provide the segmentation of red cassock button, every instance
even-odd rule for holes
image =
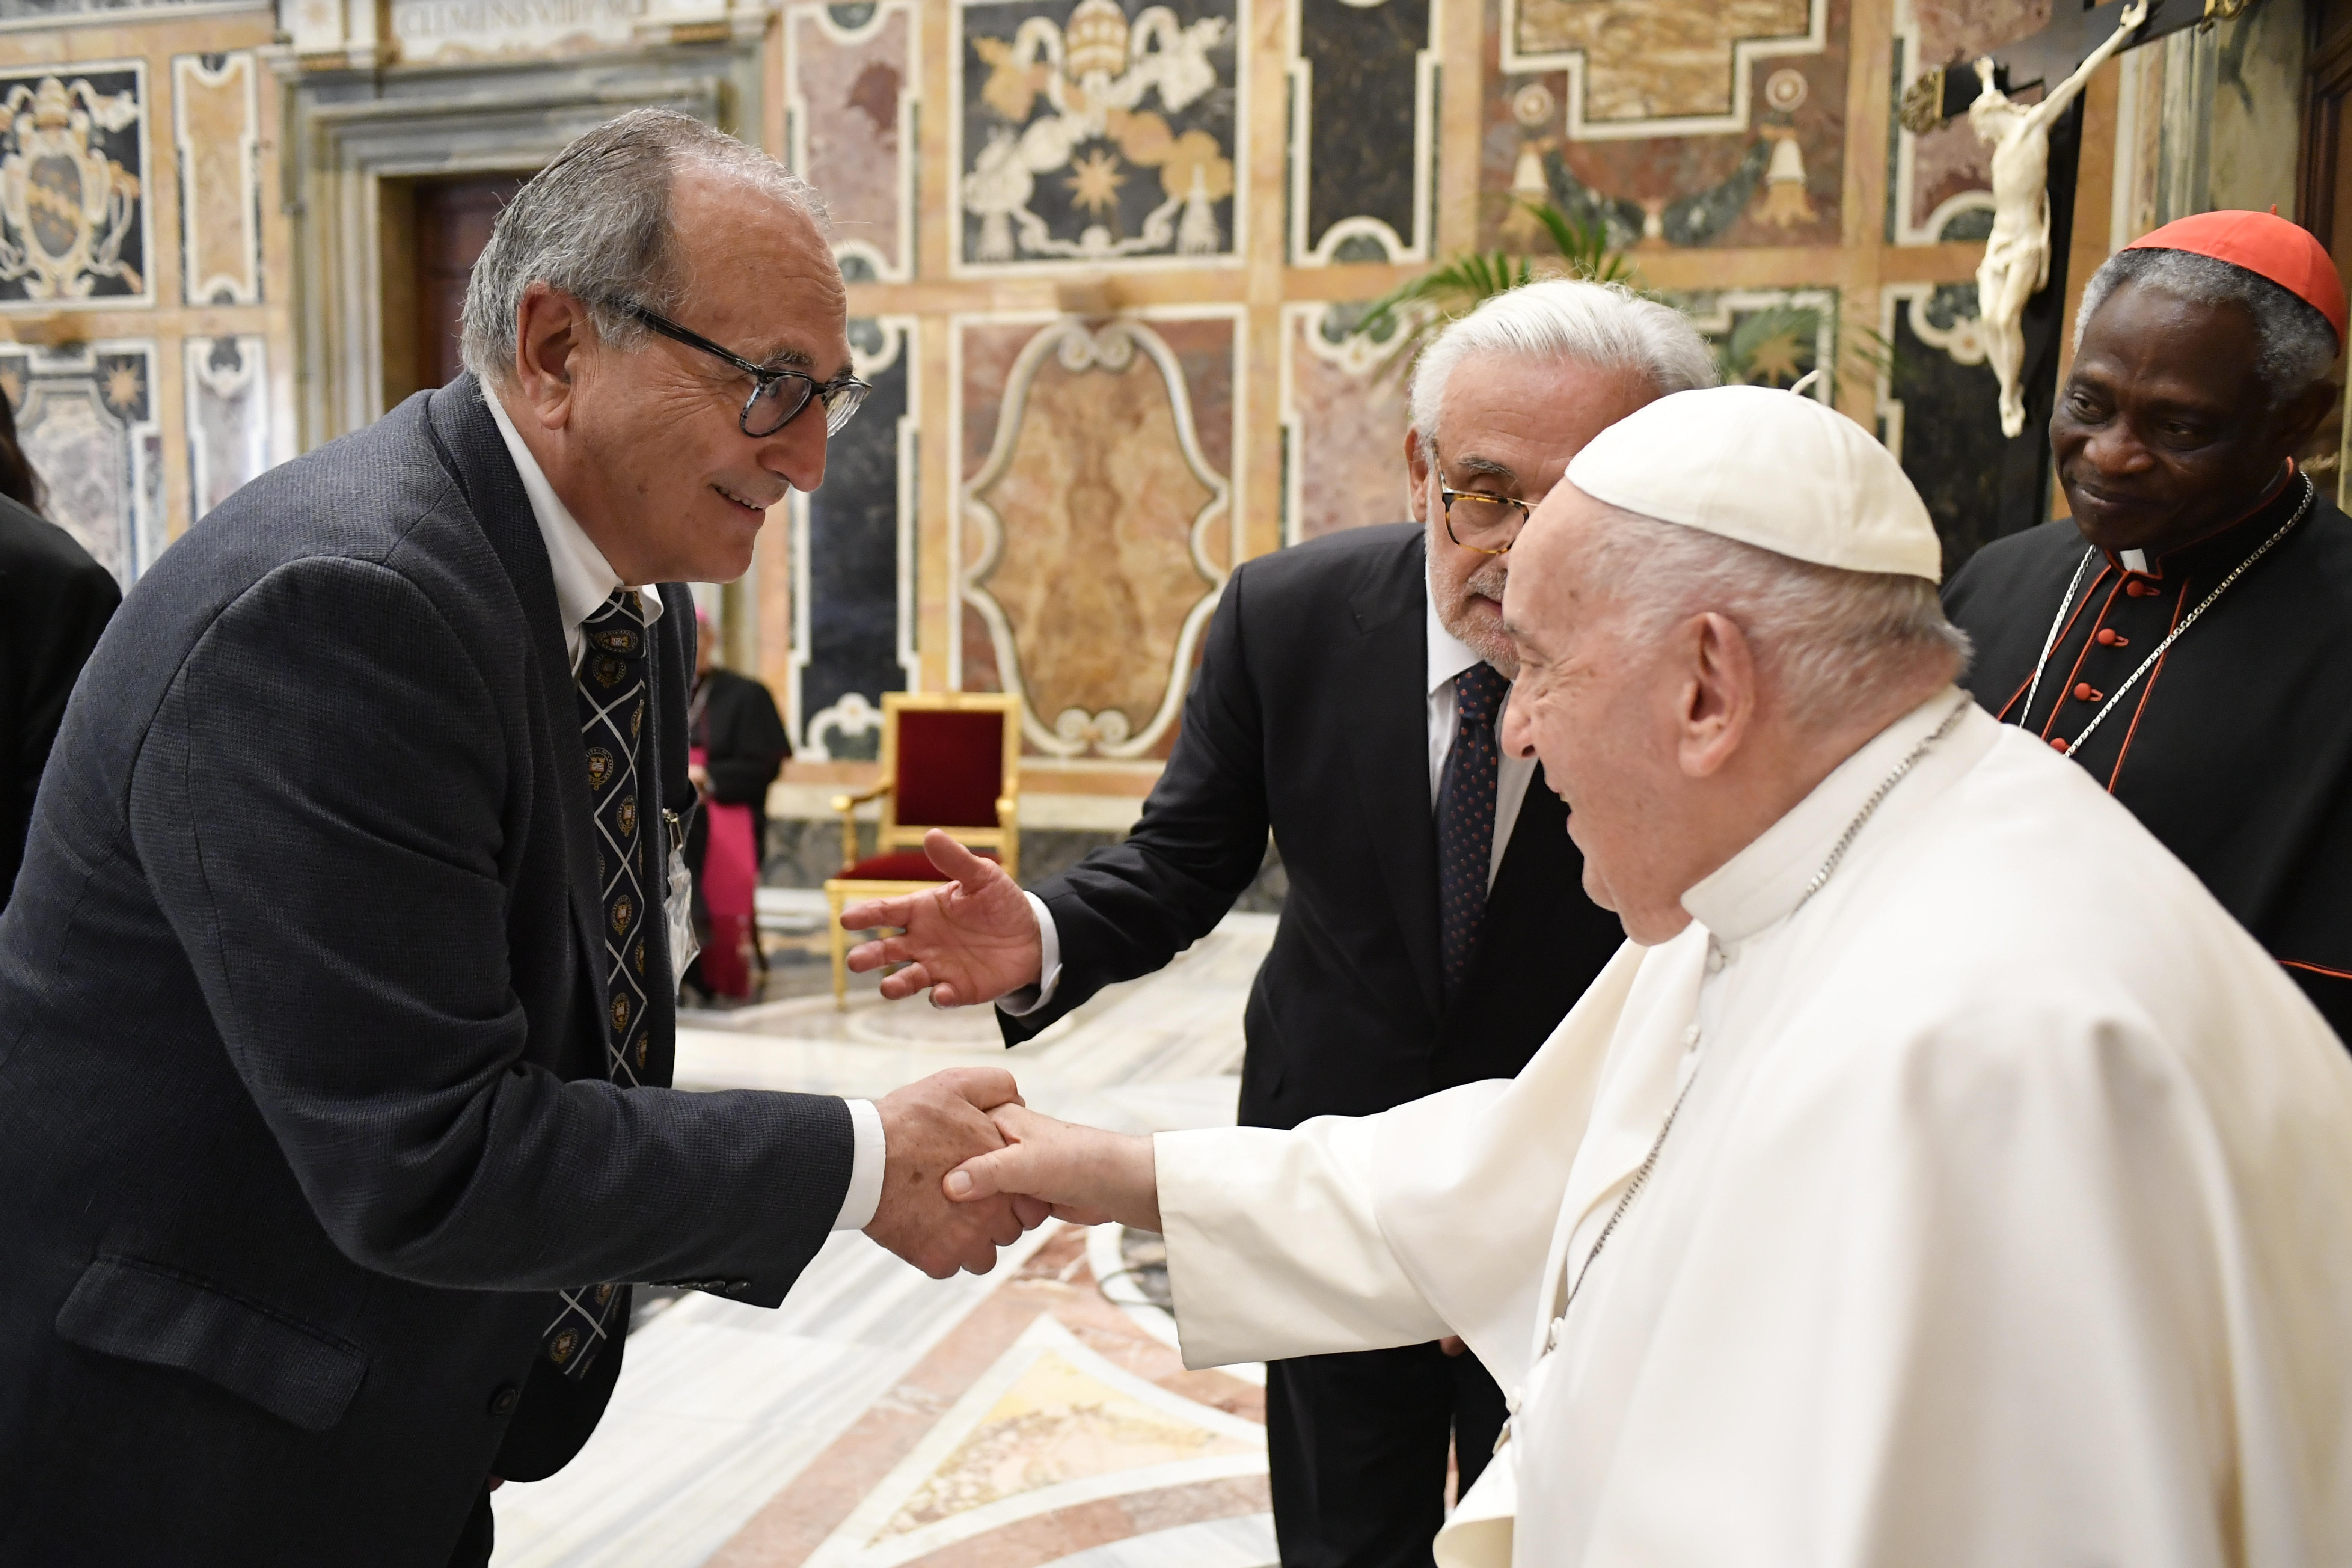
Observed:
[[[2095,639],[2101,646],[2120,647],[2127,646],[2127,639],[2110,627],[2103,627],[2096,633]]]
[[[2050,742],[2053,748],[2063,752],[2067,750],[2069,743],[2064,738],[2053,738]]]
[[[2073,694],[2076,700],[2086,702],[2098,700],[2102,695],[2086,682],[2077,684],[2074,689]]]

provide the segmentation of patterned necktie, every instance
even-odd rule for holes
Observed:
[[[1441,952],[1445,1002],[1450,1006],[1462,985],[1476,947],[1486,902],[1500,759],[1495,722],[1509,682],[1483,660],[1455,678],[1456,729],[1442,777],[1436,809],[1441,911]]]
[[[646,861],[637,757],[648,692],[646,626],[637,593],[620,589],[583,626],[583,650],[576,684],[595,836],[605,965],[601,989],[605,1005],[607,1071],[612,1081],[634,1088],[647,1055]],[[605,1339],[620,1289],[611,1282],[558,1292],[560,1309],[543,1336],[547,1355],[568,1376],[583,1373]]]

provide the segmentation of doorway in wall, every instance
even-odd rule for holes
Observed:
[[[487,246],[498,214],[529,176],[525,172],[504,172],[382,180],[383,406],[388,409],[415,392],[446,384],[462,372],[457,331],[467,284],[474,264]]]

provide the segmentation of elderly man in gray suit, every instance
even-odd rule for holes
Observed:
[[[772,1307],[833,1230],[857,1226],[934,1275],[988,1268],[1024,1217],[1008,1205],[964,1216],[940,1195],[942,1172],[1000,1140],[982,1111],[1015,1092],[1001,1070],[944,1074],[879,1100],[670,1090],[687,738],[694,619],[681,581],[740,576],[769,506],[821,480],[827,434],[856,408],[841,285],[803,185],[768,158],[679,114],[646,110],[583,136],[513,199],[471,280],[462,334],[470,374],[240,490],[158,563],[104,637],[67,717],[16,893],[0,923],[0,1563],[198,1565],[483,1563],[490,1553],[490,1488],[559,1468],[593,1430],[620,1368],[631,1281],[675,1282]]]

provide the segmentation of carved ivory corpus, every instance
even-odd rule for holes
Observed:
[[[2049,280],[2051,214],[2047,187],[2050,128],[2082,89],[2093,73],[2124,45],[2147,16],[2146,0],[2138,0],[2122,12],[2117,27],[2069,77],[2048,90],[2041,102],[2026,107],[2014,102],[1994,84],[1994,61],[1979,58],[1975,68],[1983,88],[1968,112],[1978,139],[1990,145],[1995,221],[1978,270],[1980,325],[2000,384],[1999,407],[2003,434],[2013,438],[2022,431],[2025,416],[2021,377],[2024,348],[2021,317],[2028,301]]]

